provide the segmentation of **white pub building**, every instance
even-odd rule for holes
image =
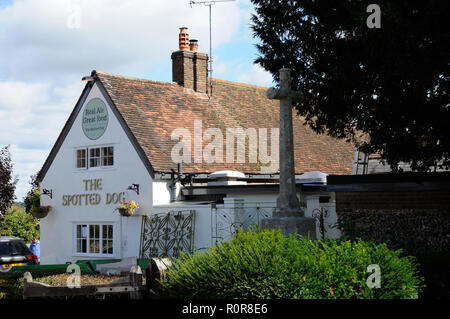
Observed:
[[[41,264],[60,264],[85,259],[120,259],[128,257],[148,258],[165,255],[176,256],[179,251],[187,251],[212,245],[221,240],[227,240],[240,227],[245,229],[270,216],[278,195],[278,146],[279,108],[277,102],[266,98],[266,88],[215,79],[209,81],[207,69],[208,55],[197,51],[197,41],[188,39],[187,29],[183,28],[180,33],[179,50],[172,53],[173,82],[161,82],[131,78],[94,71],[83,78],[87,83],[38,176],[41,192],[41,206],[52,205],[52,210],[41,221]],[[336,222],[333,193],[326,192],[326,174],[351,174],[354,151],[352,144],[313,132],[298,115],[293,117],[295,165],[298,195],[305,208],[305,215],[317,217],[317,233],[321,236],[339,236],[338,231],[333,226]],[[140,204],[132,216],[122,216],[116,208],[124,201],[132,201]]]

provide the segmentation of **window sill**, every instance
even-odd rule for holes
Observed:
[[[96,254],[80,253],[76,253],[75,255],[74,253],[72,257],[76,257],[89,258],[89,257],[96,258],[103,258],[112,259],[116,259],[116,258],[115,254]]]
[[[74,169],[73,172],[74,173],[93,172],[96,171],[113,171],[117,170],[117,167],[94,167],[96,168],[92,168],[86,169],[87,168],[79,169]]]

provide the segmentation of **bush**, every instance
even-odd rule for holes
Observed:
[[[25,212],[25,209],[13,207],[6,213],[0,224],[0,236],[13,236],[17,237],[21,239],[26,243],[30,243],[34,236],[39,237],[40,228],[39,224],[39,220],[35,218],[30,214]]]
[[[298,236],[284,236],[281,231],[270,230],[244,233],[240,232],[229,242],[224,242],[210,248],[204,253],[184,254],[173,262],[173,266],[168,269],[163,285],[165,295],[169,297],[192,298],[275,298],[328,299],[369,298],[381,299],[402,298],[416,298],[423,287],[421,278],[417,276],[417,265],[413,257],[400,257],[401,251],[393,251],[388,249],[385,244],[376,244],[360,240],[356,241],[338,241],[334,240],[314,241]],[[371,273],[367,273],[367,265],[378,264],[381,270],[381,287],[370,289],[366,283]]]
[[[39,189],[33,189],[35,190],[31,190],[27,195],[24,200],[24,203],[26,212],[30,213],[34,207],[35,208],[40,207],[40,193]]]

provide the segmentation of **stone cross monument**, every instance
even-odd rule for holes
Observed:
[[[268,89],[267,94],[267,98],[280,100],[280,138],[279,142],[280,174],[280,187],[279,196],[277,199],[277,207],[272,218],[262,219],[261,229],[274,228],[280,228],[285,235],[296,233],[303,236],[308,236],[314,240],[316,237],[316,230],[315,219],[308,217],[304,217],[304,213],[300,206],[299,200],[296,195],[296,189],[294,155],[293,131],[292,116],[292,102],[300,101],[303,97],[303,93],[291,90],[291,80],[290,69],[280,69],[280,89],[272,88]]]

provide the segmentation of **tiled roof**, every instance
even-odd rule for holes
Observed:
[[[183,163],[183,173],[207,173],[227,169],[240,171],[249,174],[260,174],[261,163],[249,163],[247,151],[245,163],[226,163],[225,141],[226,137],[226,128],[240,127],[245,128],[268,128],[267,136],[270,144],[270,129],[279,127],[279,101],[266,99],[266,88],[214,79],[213,94],[211,98],[206,94],[187,89],[175,83],[161,82],[119,76],[96,72],[98,77],[156,172],[168,172],[172,169],[176,170],[178,165],[171,160],[171,151],[177,141],[171,139],[172,132],[178,128],[187,128],[191,134],[193,146],[194,128],[194,120],[202,120],[203,133],[207,128],[219,128],[223,134],[224,143],[223,154],[224,163],[193,163]],[[294,113],[295,166],[297,175],[309,171],[321,171],[328,174],[351,174],[353,155],[353,144],[324,135],[319,135],[303,124],[303,119]],[[203,147],[211,142],[203,141]]]

